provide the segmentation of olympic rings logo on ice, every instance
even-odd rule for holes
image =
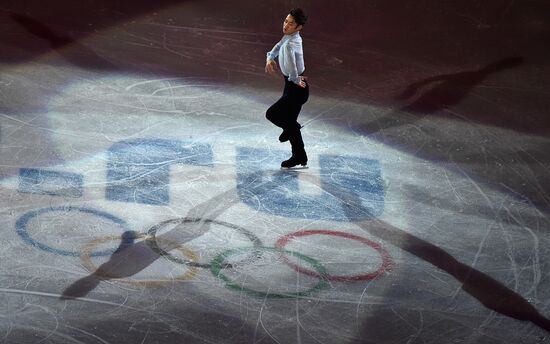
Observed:
[[[47,252],[68,256],[80,256],[82,264],[89,272],[101,279],[112,279],[123,283],[151,287],[160,287],[179,281],[193,279],[198,273],[198,269],[208,269],[213,275],[222,280],[227,288],[263,298],[296,298],[305,296],[328,287],[330,281],[349,282],[371,280],[379,277],[391,270],[393,264],[389,253],[380,245],[366,238],[345,232],[329,230],[302,230],[286,234],[280,237],[272,247],[265,247],[260,238],[245,228],[226,222],[211,219],[191,218],[177,218],[166,220],[152,227],[145,233],[135,235],[129,244],[122,242],[118,250],[95,250],[99,245],[122,239],[121,237],[109,235],[94,238],[82,247],[79,252],[57,248],[50,244],[41,243],[29,235],[27,225],[30,219],[48,212],[79,212],[96,216],[106,219],[127,230],[127,225],[123,220],[104,212],[89,208],[67,207],[56,207],[30,211],[22,216],[17,223],[17,231],[27,243]],[[331,275],[319,260],[285,248],[293,240],[312,236],[329,236],[357,242],[369,248],[378,254],[380,263],[373,271],[355,275]],[[199,255],[172,239],[167,239],[157,234],[164,228],[171,225],[181,225],[183,224],[216,225],[231,229],[250,240],[250,246],[225,249],[219,253],[208,263],[199,262]],[[251,265],[266,253],[276,256],[276,261],[282,263],[302,275],[319,280],[306,290],[282,292],[262,291],[257,288],[247,287],[233,280],[228,274],[231,269]],[[109,270],[108,264],[99,266],[93,262],[92,258],[110,254],[114,256],[118,251],[131,250],[135,245],[133,239],[143,239],[138,243],[143,243],[156,255],[149,260],[154,261],[161,256],[167,261],[185,266],[186,271],[167,279],[133,279],[128,277],[133,276],[143,269],[139,268],[131,273],[119,273]],[[246,252],[244,259],[229,263],[230,258]],[[172,251],[180,253],[175,255]],[[134,263],[130,260],[128,264]]]
[[[99,279],[114,279],[121,282],[150,287],[159,287],[168,283],[195,278],[199,269],[208,269],[229,288],[264,297],[300,297],[328,286],[328,281],[352,282],[375,279],[391,269],[392,263],[388,252],[378,244],[362,237],[348,233],[328,230],[304,230],[283,235],[272,247],[268,247],[252,232],[240,226],[214,219],[188,217],[165,220],[132,239],[140,239],[137,245],[146,246],[156,256],[149,259],[153,261],[160,257],[187,270],[177,272],[175,277],[155,279],[138,277],[145,274],[132,274],[128,271],[109,271],[109,262],[99,265],[92,258],[111,255],[111,259],[122,251],[105,249],[105,245],[118,239],[114,232],[130,233],[126,221],[104,211],[83,207],[68,206],[47,208],[29,211],[16,221],[16,232],[28,244],[50,253],[81,258],[83,266]],[[315,183],[317,195],[299,192],[298,173],[266,170],[257,166],[258,161],[267,166],[278,166],[286,152],[244,147],[236,147],[236,188],[230,191],[230,201],[225,207],[240,203],[270,216],[350,222],[375,218],[383,212],[385,191],[379,161],[356,157],[319,155],[319,183]],[[208,144],[154,138],[123,141],[113,144],[107,151],[105,200],[156,206],[169,204],[170,166],[174,164],[214,167],[212,147]],[[288,248],[291,242],[313,237],[329,236],[355,242],[379,256],[377,266],[368,273],[330,274],[320,261]],[[292,269],[301,276],[317,281],[309,289],[280,292],[264,292],[258,287],[246,287],[235,280],[232,272],[273,256],[287,269]],[[196,226],[208,230],[210,226],[220,226],[233,231],[251,243],[245,247],[225,247],[211,259],[199,260],[200,255],[180,244],[189,240],[168,239],[158,233],[171,226]],[[19,192],[26,193],[70,197],[84,197],[85,176],[73,173],[22,168],[19,177]],[[93,239],[78,250],[68,242],[29,230],[31,223],[40,222],[39,218],[50,212],[55,214],[54,221],[61,222],[62,213],[97,216],[102,231],[92,230],[90,234],[79,234]],[[118,248],[130,250],[134,245],[122,245]],[[134,272],[142,272],[137,265]],[[211,199],[215,204],[221,200]]]

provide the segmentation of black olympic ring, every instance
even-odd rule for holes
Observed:
[[[263,245],[261,239],[251,232],[246,229],[230,223],[210,219],[194,218],[185,217],[183,218],[175,218],[164,221],[150,228],[147,232],[148,237],[145,241],[154,252],[174,262],[187,265],[191,267],[196,267],[208,269],[211,269],[212,265],[195,262],[175,256],[159,247],[156,239],[156,235],[159,229],[169,224],[194,223],[200,222],[211,223],[234,229],[248,238],[252,243],[254,247],[262,247]],[[252,252],[250,256],[242,261],[243,262],[252,261],[261,257],[261,252]],[[223,265],[223,268],[231,268],[235,266],[229,263]]]

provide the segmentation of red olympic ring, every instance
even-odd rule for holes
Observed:
[[[285,262],[299,272],[311,276],[327,279],[333,281],[362,281],[371,280],[380,276],[385,272],[390,270],[393,264],[390,255],[382,246],[375,242],[359,236],[343,232],[327,230],[303,230],[284,235],[275,243],[275,247],[283,249],[288,242],[297,237],[300,237],[312,235],[325,235],[341,237],[357,241],[373,248],[379,253],[382,259],[382,262],[378,269],[373,272],[361,275],[354,275],[350,276],[342,275],[327,275],[321,276],[316,272],[299,266],[291,262],[285,257],[283,258]]]

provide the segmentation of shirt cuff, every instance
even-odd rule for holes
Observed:
[[[300,80],[299,76],[289,76],[289,80],[298,85],[299,85]]]

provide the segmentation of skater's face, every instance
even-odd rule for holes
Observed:
[[[289,14],[285,19],[284,21],[283,28],[283,33],[286,35],[290,35],[302,29],[302,25],[298,25],[295,21],[293,16]]]

